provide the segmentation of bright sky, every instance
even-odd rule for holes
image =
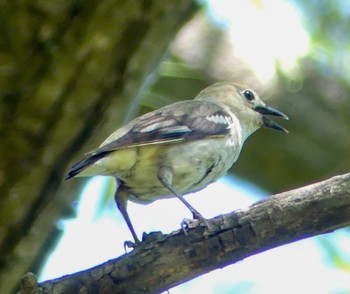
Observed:
[[[255,73],[262,83],[266,83],[274,76],[276,63],[280,64],[281,68],[289,72],[294,69],[296,60],[306,54],[309,48],[309,39],[307,34],[302,25],[301,18],[296,8],[286,1],[282,0],[212,0],[207,2],[209,3],[209,14],[214,21],[227,28],[238,55],[255,71]]]
[[[171,294],[200,293],[320,293],[343,293],[350,288],[349,274],[329,266],[327,258],[318,243],[321,237],[306,240],[271,250],[249,258],[237,264],[218,270],[172,289]],[[285,68],[293,67],[295,60],[306,53],[308,49],[308,38],[301,24],[299,14],[295,8],[283,0],[250,1],[246,0],[213,0],[209,2],[210,15],[227,28],[238,51],[248,64],[252,66],[263,83],[274,75],[276,61],[280,62]],[[58,225],[64,229],[64,235],[59,245],[50,258],[39,280],[44,280],[54,278],[91,267],[116,257],[124,253],[123,242],[132,238],[120,214],[114,206],[107,209],[106,213],[97,216],[95,210],[99,203],[103,184],[106,179],[96,176],[85,190],[78,207],[78,219],[62,221]],[[254,187],[241,181],[226,178],[193,195],[188,195],[188,201],[206,217],[211,217],[237,209],[246,207],[255,200],[266,194]],[[159,201],[144,207],[129,202],[129,212],[133,223],[140,237],[142,232],[158,231],[169,232],[179,229],[182,219],[191,217],[186,208],[177,199]],[[331,235],[344,250],[350,261],[350,245],[349,234],[340,231]]]

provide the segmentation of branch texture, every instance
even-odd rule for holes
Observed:
[[[250,206],[247,210],[234,212],[209,220],[209,230],[202,227],[191,229],[185,235],[182,229],[166,236],[158,232],[145,236],[143,242],[131,252],[120,257],[88,270],[42,283],[37,287],[47,293],[158,293],[213,270],[227,266],[250,256],[278,246],[296,241],[305,238],[327,233],[350,225],[350,173],[300,188],[271,196]],[[22,288],[21,294],[28,293]]]

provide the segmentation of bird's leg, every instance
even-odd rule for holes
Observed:
[[[172,183],[172,179],[173,175],[171,169],[168,167],[161,167],[158,174],[158,178],[163,185],[174,195],[190,210],[192,214],[194,219],[196,219],[200,221],[205,221],[204,217],[193,207],[191,206],[189,202],[185,200],[183,196],[177,192],[176,192],[171,183]]]
[[[136,244],[140,243],[129,217],[128,213],[127,212],[127,201],[129,197],[129,192],[122,183],[118,183],[119,181],[117,180],[117,184],[119,184],[114,196],[116,204],[124,219],[134,239],[135,243]],[[125,245],[129,247],[133,247],[133,245],[126,241]]]

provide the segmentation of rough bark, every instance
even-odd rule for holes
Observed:
[[[0,6],[0,59],[1,65],[0,86],[0,133],[3,140],[0,145],[1,158],[0,165],[0,293],[10,293],[26,271],[36,269],[43,260],[45,253],[55,234],[55,222],[67,212],[77,194],[82,182],[61,184],[64,171],[77,153],[96,145],[110,132],[118,127],[135,109],[140,96],[154,78],[154,72],[170,42],[181,27],[198,9],[196,2],[188,0],[165,1],[138,0],[118,1],[114,0],[54,1],[39,0],[35,1],[1,1]]]
[[[37,286],[32,274],[28,274],[23,278],[21,294],[36,293],[42,290],[46,293],[105,293],[158,293],[217,268],[221,268],[241,260],[247,257],[275,247],[302,239],[330,232],[350,225],[350,172],[318,183],[272,196],[254,204],[246,210],[235,212],[214,218],[209,221],[210,229],[206,230],[202,227],[191,229],[186,234],[181,230],[168,235],[163,235],[157,232],[146,236],[141,244],[129,253],[91,269],[57,279],[44,282]]]

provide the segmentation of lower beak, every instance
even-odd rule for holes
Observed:
[[[271,107],[264,105],[266,106],[259,106],[255,107],[255,111],[256,111],[262,114],[262,119],[264,128],[265,127],[270,128],[281,131],[287,133],[289,133],[288,130],[281,126],[277,123],[272,120],[265,115],[268,115],[277,116],[287,120],[289,119],[288,116],[281,112]]]

